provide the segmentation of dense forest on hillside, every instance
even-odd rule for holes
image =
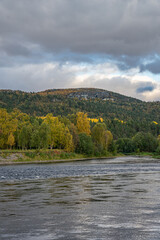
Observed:
[[[63,89],[59,90],[50,90],[42,92],[36,93],[28,93],[19,91],[3,90],[0,91],[0,108],[6,108],[9,112],[16,108],[27,114],[38,116],[43,116],[51,112],[55,116],[61,115],[62,116],[66,116],[70,114],[82,111],[83,112],[87,112],[89,117],[101,117],[106,118],[110,120],[114,120],[116,118],[125,121],[144,121],[151,122],[153,121],[160,122],[160,102],[145,102],[129,97],[124,96],[119,94],[99,89]]]

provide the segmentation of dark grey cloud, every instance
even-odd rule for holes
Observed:
[[[141,87],[137,88],[136,92],[138,93],[149,92],[147,91],[152,92],[155,88],[155,86],[148,86],[144,87]]]
[[[25,0],[0,0],[0,40],[13,39],[17,41],[21,49],[15,48],[13,52],[13,47],[9,45],[4,47],[4,51],[11,54],[19,54],[18,51],[22,54],[26,54],[25,44],[27,43],[36,44],[48,52],[60,52],[66,50],[73,52],[81,53],[85,54],[90,53],[103,53],[115,55],[122,55],[137,56],[149,54],[156,52],[160,54],[160,16],[159,14],[160,4],[159,0],[149,1],[151,0],[143,0],[139,1],[135,0],[80,0]]]
[[[8,41],[6,41],[0,44],[0,50],[5,52],[7,55],[12,56],[12,55],[14,56],[18,56],[22,55],[23,56],[27,56],[31,54],[31,52],[25,45],[24,47],[21,43],[10,41],[12,42]]]
[[[151,63],[145,64],[140,64],[140,70],[141,72],[148,71],[152,72],[154,74],[159,74],[160,72],[160,59],[159,57],[155,57],[155,59],[153,56],[153,61],[152,59]]]

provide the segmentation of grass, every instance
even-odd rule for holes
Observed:
[[[123,157],[121,156],[151,156],[151,157],[160,159],[160,155],[159,155],[155,153],[143,152],[128,154],[121,154],[123,153],[114,154],[107,152],[103,154],[97,155],[96,156],[92,155],[88,156],[88,155],[73,153],[69,153],[62,151],[64,150],[56,149],[42,149],[40,150],[0,150],[0,162],[4,164],[5,163],[28,163],[47,162],[69,160],[85,159],[100,158]]]
[[[22,163],[26,163],[31,162],[29,163],[40,162],[45,162],[67,160],[65,161],[70,160],[85,159],[107,157],[113,157],[113,154],[109,153],[107,153],[104,155],[95,156],[91,155],[92,156],[87,156],[83,154],[71,153],[64,152],[63,150],[53,149],[55,150],[51,149],[44,150],[40,149],[42,150],[0,150],[0,162],[4,164],[5,163],[18,163],[18,162]],[[115,155],[118,156],[120,155]]]

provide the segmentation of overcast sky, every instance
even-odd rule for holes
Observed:
[[[147,101],[151,101],[160,100],[160,0],[0,0],[0,89],[6,89],[30,91],[38,91],[56,88],[87,87],[95,87],[105,89],[141,99]]]

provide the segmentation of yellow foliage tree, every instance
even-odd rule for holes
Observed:
[[[69,130],[67,126],[65,129],[65,148],[64,148],[66,152],[73,152],[74,151],[74,147],[73,138],[69,131]]]
[[[106,129],[106,125],[103,123],[98,123],[93,127],[92,132],[92,138],[96,146],[102,145],[103,149],[108,150],[109,145],[111,144],[113,140],[113,136],[111,132]]]
[[[91,131],[90,130],[90,123],[88,118],[87,117],[87,113],[79,112],[77,114],[77,124],[76,124],[78,131],[78,133],[87,133],[85,134],[90,135]]]
[[[12,132],[12,135],[16,130],[17,128],[18,120],[11,115],[13,114],[8,114],[6,110],[7,109],[0,109],[0,148],[3,148],[7,146],[9,144],[7,144],[9,136]]]
[[[65,126],[64,123],[60,122],[58,118],[53,116],[52,114],[48,114],[45,119],[44,122],[45,122],[49,125],[50,129],[50,133],[51,135],[50,140],[50,144],[51,148],[63,148],[67,151],[69,152],[73,151],[74,147],[73,142],[72,135],[71,135],[69,130],[68,127]]]
[[[58,122],[58,118],[53,117],[53,115],[51,114],[47,114],[45,118],[44,122],[47,123],[50,128],[50,139],[49,144],[52,149],[55,143],[55,135],[54,137],[55,133],[54,135],[55,131],[55,123]]]
[[[107,151],[110,144],[111,144],[113,140],[113,136],[111,132],[109,131],[106,132],[107,139],[106,143],[107,149]]]
[[[7,145],[11,146],[9,147],[12,148],[15,143],[15,139],[13,135],[13,133],[10,133],[8,138]]]

